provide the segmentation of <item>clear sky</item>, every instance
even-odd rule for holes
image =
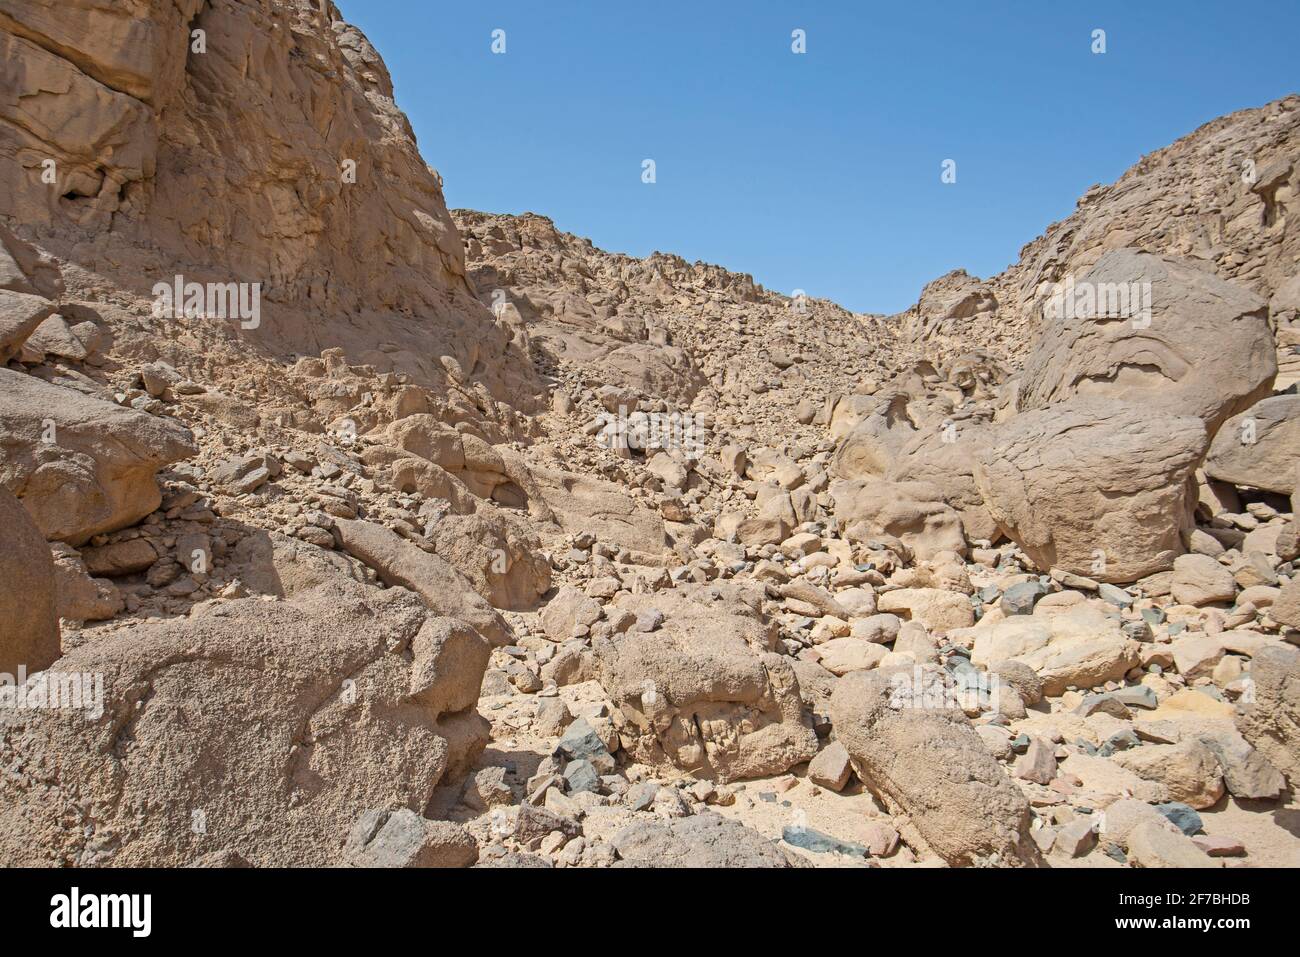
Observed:
[[[1141,157],[1217,116],[1300,91],[1295,45],[1300,29],[1299,0],[1265,0],[1249,4],[1200,0],[1004,0],[1000,2],[700,0],[560,0],[519,2],[400,0],[337,0],[341,11],[375,43],[394,76],[398,104],[411,117],[425,159],[443,174],[448,205],[497,212],[538,212],[605,249],[643,256],[657,249],[747,272],[769,289],[831,298],[857,311],[896,312],[914,303],[924,283],[955,267],[987,277],[1018,258],[1020,247],[1069,213],[1090,184],[1112,181]],[[791,52],[794,29],[806,31],[806,54]],[[940,182],[945,159],[956,162],[956,183]],[[505,54],[492,53],[492,31],[505,30]],[[641,182],[645,158],[655,160],[656,183]],[[1105,29],[1106,53],[1092,53],[1095,29]]]

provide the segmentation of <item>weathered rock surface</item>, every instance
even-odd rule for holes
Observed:
[[[65,656],[49,673],[103,675],[102,713],[69,710],[7,711],[0,714],[0,751],[6,764],[24,769],[0,782],[0,850],[7,861],[31,865],[186,864],[216,844],[236,851],[255,866],[330,865],[361,807],[403,807],[420,814],[440,782],[465,770],[486,742],[486,723],[474,710],[488,649],[470,628],[429,615],[416,597],[399,589],[381,592],[337,580],[277,603],[251,599],[225,604],[176,622],[139,626],[111,641],[88,643]],[[94,826],[65,826],[82,815]]]
[[[339,520],[334,525],[342,548],[375,570],[386,584],[400,586],[416,593],[434,613],[460,618],[474,627],[493,645],[508,644],[511,637],[509,627],[491,605],[474,590],[472,584],[442,557],[426,552],[384,527],[361,521]]]
[[[958,711],[925,708],[903,703],[887,675],[859,671],[841,680],[831,698],[831,715],[838,738],[848,750],[857,776],[894,814],[906,816],[901,830],[952,866],[997,861],[1005,865],[1040,865],[1042,857],[1029,835],[1030,806],[1003,769],[993,759],[967,719]]]
[[[1253,703],[1249,704],[1238,720],[1240,732],[1265,758],[1285,775],[1293,787],[1300,778],[1300,652],[1282,648],[1265,648],[1252,659]]]
[[[1238,485],[1262,489],[1289,496],[1294,492],[1295,467],[1300,458],[1300,395],[1279,395],[1266,398],[1226,422],[1215,437],[1205,463],[1205,471],[1210,478]]]
[[[1165,415],[1147,408],[1091,397],[1079,398],[1016,416],[999,430],[995,444],[979,455],[975,476],[985,503],[1002,530],[1022,547],[1042,572],[1056,567],[1101,581],[1126,583],[1170,567],[1183,550],[1182,533],[1191,528],[1196,488],[1188,483],[1208,444],[1202,423],[1194,417]]]
[[[16,679],[20,665],[30,673],[43,670],[60,656],[60,638],[55,571],[53,560],[46,542],[23,507],[6,488],[0,486],[0,579],[0,673],[10,676],[10,683]]]
[[[23,503],[46,538],[80,545],[95,534],[129,526],[157,508],[162,499],[155,477],[158,469],[195,453],[193,435],[178,422],[127,409],[6,369],[0,369],[0,479]]]
[[[819,745],[800,698],[798,680],[787,659],[773,652],[773,630],[742,598],[720,596],[706,589],[687,597],[632,597],[618,606],[636,614],[652,604],[666,615],[662,627],[654,632],[631,631],[594,642],[595,673],[626,721],[619,729],[624,748],[637,759],[650,764],[670,763],[701,776],[726,781],[780,773],[815,756]]]
[[[621,858],[621,866],[684,868],[784,868],[808,866],[803,860],[744,825],[711,812],[678,820],[650,821],[635,824],[615,835],[613,843]]]

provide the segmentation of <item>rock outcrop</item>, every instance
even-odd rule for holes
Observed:
[[[474,711],[489,648],[475,632],[454,620],[429,616],[417,598],[403,589],[380,593],[337,580],[277,603],[246,598],[176,622],[138,626],[111,642],[96,642],[67,654],[46,675],[51,682],[95,676],[94,692],[80,706],[0,712],[0,752],[6,765],[23,769],[0,782],[0,857],[26,866],[184,865],[216,848],[231,849],[256,866],[332,866],[360,808],[397,806],[422,814],[440,781],[463,774],[487,742],[487,723]]]
[[[53,559],[44,539],[22,506],[6,488],[0,486],[0,586],[0,674],[7,674],[10,685],[17,679],[20,667],[30,674],[43,670],[60,656],[60,634],[57,607],[58,597]]]

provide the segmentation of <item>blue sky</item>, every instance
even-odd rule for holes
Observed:
[[[497,212],[537,211],[602,248],[642,256],[660,250],[750,273],[767,288],[831,298],[856,311],[896,312],[913,303],[925,282],[955,267],[986,277],[1018,259],[1019,248],[1069,212],[1091,184],[1112,181],[1134,162],[1216,116],[1300,91],[1293,44],[1300,33],[1300,3],[1288,0],[1250,4],[1184,0],[943,2],[660,0],[432,3],[427,0],[337,0],[339,7],[378,47],[394,77],[398,104],[410,115],[425,159],[443,174],[448,205]],[[806,30],[807,53],[791,53],[791,31]],[[1091,53],[1093,29],[1106,30],[1106,53]],[[941,183],[943,160],[956,160],[957,182]],[[655,160],[657,183],[642,183],[642,160]],[[490,52],[494,29],[505,30],[506,54]]]

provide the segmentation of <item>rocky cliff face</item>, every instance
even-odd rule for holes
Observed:
[[[1107,251],[1131,247],[1191,260],[1206,270],[1236,282],[1274,304],[1286,384],[1300,377],[1300,366],[1289,348],[1300,343],[1300,334],[1291,329],[1300,296],[1300,167],[1300,97],[1292,96],[1216,119],[1168,146],[1144,157],[1113,184],[1093,186],[1078,202],[1076,211],[1022,248],[1020,258],[1005,271],[983,282],[958,271],[928,284],[916,306],[899,317],[907,335],[932,358],[958,354],[980,345],[1013,362],[1026,357],[1040,328],[1042,306],[1053,285],[1086,273]]]
[[[261,284],[262,308],[258,327],[221,330],[273,357],[342,348],[348,360],[407,375],[421,385],[481,382],[492,396],[527,408],[539,390],[531,369],[476,300],[466,280],[462,244],[445,206],[439,176],[421,160],[409,123],[394,102],[392,82],[378,54],[361,33],[343,21],[332,3],[313,0],[77,0],[47,4],[10,0],[0,5],[0,163],[7,171],[0,209],[29,239],[63,263],[70,297],[115,298],[138,309],[151,300],[154,283],[182,274],[187,281]]]
[[[658,252],[644,260],[605,252],[543,218],[446,210],[437,176],[422,163],[379,56],[326,0],[0,0],[0,735],[0,863],[50,865],[499,865],[734,864],[1211,865],[1223,854],[1294,865],[1300,845],[1274,818],[1295,813],[1300,547],[1292,466],[1300,452],[1294,391],[1275,395],[1295,324],[1295,97],[1210,124],[1089,197],[1004,274],[986,282],[956,271],[929,285],[911,314],[884,318],[762,289],[748,276]],[[1041,316],[1038,287],[1074,275],[1083,284],[1153,289],[1140,314]],[[1249,152],[1258,167],[1246,186],[1225,171]],[[1219,811],[1224,794],[1265,804]]]

